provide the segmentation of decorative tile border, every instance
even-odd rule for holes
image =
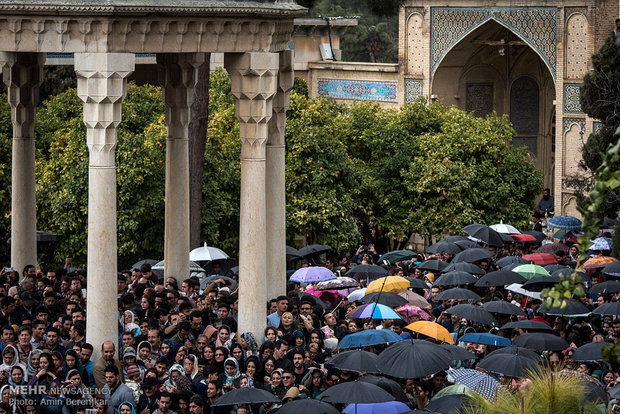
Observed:
[[[584,118],[570,118],[566,117],[564,118],[563,119],[563,134],[566,134],[574,124],[577,124],[580,128],[581,134],[585,134],[586,128],[586,123]]]
[[[578,84],[564,83],[563,100],[563,108],[565,113],[583,113],[580,102],[580,88],[583,84]]]
[[[584,15],[584,17],[588,18],[588,8],[585,6],[581,6],[577,7],[565,7],[564,10],[564,15],[565,23],[573,14],[578,13]]]
[[[404,80],[405,84],[405,103],[412,103],[416,101],[419,97],[423,96],[423,79],[406,79]]]
[[[417,13],[423,16],[424,16],[426,12],[424,7],[405,7],[405,20],[407,20],[412,14]]]
[[[354,80],[331,79],[319,78],[317,88],[319,96],[337,99],[362,100],[390,102],[397,102],[397,82],[374,81]]]
[[[605,125],[603,123],[599,121],[595,121],[593,124],[593,132],[597,134],[598,134],[599,130]]]
[[[555,80],[556,76],[557,42],[558,32],[558,9],[554,7],[431,7],[431,77],[432,77],[444,56],[450,51],[452,47],[477,28],[490,20],[494,20],[506,27],[520,37],[536,51],[544,61]]]

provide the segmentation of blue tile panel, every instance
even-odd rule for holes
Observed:
[[[404,79],[405,85],[405,103],[412,103],[416,101],[419,97],[423,96],[423,79]]]
[[[580,102],[580,90],[581,84],[570,84],[566,83],[568,84],[564,84],[564,89],[563,93],[564,97],[564,113],[583,113]]]
[[[372,81],[358,80],[347,80],[318,78],[318,96],[327,97],[336,99],[363,100],[389,102],[397,102],[397,82]]]
[[[558,34],[558,9],[554,7],[432,7],[431,12],[431,77],[432,77],[444,56],[450,51],[452,47],[477,28],[490,20],[496,21],[509,29],[532,47],[546,63],[555,80],[556,76],[557,42]]]

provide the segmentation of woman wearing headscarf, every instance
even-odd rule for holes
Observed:
[[[239,338],[239,343],[244,351],[245,351],[246,357],[253,356],[258,356],[258,346],[253,334],[254,333],[248,332],[244,332],[246,333],[241,334]]]
[[[183,362],[183,366],[185,374],[192,383],[193,389],[196,390],[200,382],[203,378],[199,371],[198,364],[198,360],[196,356],[192,354],[188,354],[185,358]]]
[[[124,402],[119,405],[119,406],[116,414],[136,414],[136,412],[134,406],[131,402]]]
[[[166,358],[170,364],[174,364],[177,353],[181,347],[181,344],[175,344],[169,339],[165,339],[162,343],[160,348],[162,353],[162,357]]]
[[[326,378],[321,369],[317,368],[310,368],[308,372],[304,376],[301,381],[300,385],[306,388],[306,393],[310,399],[311,398],[316,399],[319,394],[327,389],[329,385]]]
[[[123,317],[121,322],[122,328],[122,332],[132,332],[134,335],[134,337],[141,335],[141,330],[138,324],[135,323],[135,316],[134,312],[130,310],[127,310],[123,313]]]
[[[263,380],[260,376],[262,369],[258,356],[251,355],[246,359],[245,368],[245,374],[249,381],[251,386],[259,388],[262,388],[263,384]]]
[[[66,375],[67,381],[65,386],[68,390],[64,393],[66,397],[66,406],[69,410],[70,413],[77,413],[79,410],[92,406],[93,398],[89,389],[83,382],[82,374],[76,369],[70,369]]]
[[[137,353],[137,361],[141,361],[147,369],[151,368],[155,365],[155,361],[151,358],[152,348],[151,344],[147,341],[143,341],[138,344]]]
[[[224,372],[219,378],[223,385],[223,392],[228,392],[234,389],[239,387],[238,380],[240,376],[240,372],[238,363],[236,359],[232,357],[230,357],[225,360],[224,367]]]
[[[168,378],[164,384],[164,389],[169,392],[174,393],[192,393],[192,384],[190,380],[185,376],[185,372],[183,368],[180,364],[175,364],[169,369],[168,374]]]
[[[4,383],[8,382],[8,378],[10,377],[10,371],[13,366],[18,365],[22,368],[23,372],[26,373],[26,380],[28,379],[26,367],[18,361],[18,352],[15,346],[9,344],[5,346],[2,352],[2,365],[0,365],[0,374],[1,382]]]
[[[27,377],[31,379],[39,368],[39,360],[40,356],[43,352],[43,351],[39,349],[34,349],[36,350],[31,351],[28,357],[27,368]]]
[[[80,366],[80,360],[79,356],[76,351],[72,349],[68,349],[65,353],[64,363],[62,369],[63,374],[64,374],[66,379],[69,380],[69,377],[67,375],[69,371],[74,370],[78,371],[81,377],[82,383],[87,386],[91,384],[88,383],[88,374],[84,368],[85,367]]]

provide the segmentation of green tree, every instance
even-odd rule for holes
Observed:
[[[163,248],[164,178],[165,142],[165,126],[162,113],[163,109],[160,89],[152,86],[139,87],[130,83],[123,107],[123,120],[119,126],[116,151],[117,187],[118,252],[121,259],[119,264],[126,264],[137,257],[161,252]],[[48,148],[42,149],[36,165],[37,173],[37,206],[39,227],[60,234],[56,250],[58,260],[68,254],[74,257],[77,264],[85,264],[87,240],[88,188],[88,150],[86,146],[86,132],[81,113],[75,109],[80,106],[76,91],[72,89],[48,100],[40,111],[36,129],[45,140],[50,143]]]

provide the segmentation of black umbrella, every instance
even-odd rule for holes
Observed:
[[[434,281],[433,285],[440,286],[451,286],[473,284],[477,282],[478,278],[469,273],[462,271],[455,271],[448,272],[443,274],[438,278]]]
[[[318,244],[314,244],[312,245],[306,246],[298,250],[298,254],[303,257],[305,258],[314,256],[327,252],[331,250],[329,247],[322,245]]]
[[[213,275],[202,279],[200,283],[200,288],[204,290],[208,284],[209,284],[216,281],[216,280],[220,279],[229,284],[233,291],[237,288],[237,282],[233,279],[229,277],[225,276],[217,275]]]
[[[476,359],[476,355],[462,347],[450,344],[440,344],[440,346],[449,352],[451,360],[456,361],[462,361]]]
[[[425,340],[416,340],[412,339],[402,341],[391,345],[380,354],[377,363],[377,365],[381,372],[392,377],[401,378],[418,378],[437,373],[444,370],[449,367],[451,360],[448,352],[443,349],[438,345]]]
[[[589,289],[589,293],[592,294],[618,293],[620,293],[620,281],[615,280],[612,280],[600,283],[593,286]]]
[[[615,277],[620,277],[620,262],[614,262],[607,265],[602,269],[602,273],[605,275]]]
[[[317,297],[311,294],[304,292],[300,292],[299,294],[300,300],[306,300],[310,301],[313,305],[318,305],[322,307],[323,309],[327,309],[329,306],[328,304]]]
[[[270,403],[281,403],[279,399],[269,392],[258,388],[244,387],[246,388],[239,388],[226,393],[217,399],[211,406],[223,406],[241,404]]]
[[[533,360],[537,362],[542,359],[540,355],[526,348],[518,347],[513,345],[513,346],[506,347],[500,348],[491,352],[486,356],[490,356],[500,354],[516,354]]]
[[[593,313],[599,315],[616,316],[616,317],[620,316],[620,302],[610,302],[599,306],[598,307],[594,309]]]
[[[332,403],[351,403],[355,404],[374,403],[393,401],[394,397],[378,386],[370,383],[358,381],[351,381],[338,384],[331,387],[318,395],[317,399],[321,401]]]
[[[448,263],[447,262],[434,259],[432,259],[423,262],[416,266],[416,268],[423,270],[431,271],[436,272],[440,272],[445,269],[448,265]]]
[[[283,414],[340,414],[340,411],[330,404],[311,398],[306,398],[299,400],[294,400],[287,403],[277,410],[278,413]]]
[[[523,283],[526,279],[519,274],[510,270],[501,269],[496,271],[490,272],[485,275],[478,280],[475,284],[475,286],[480,287],[501,286],[508,285],[514,283]]]
[[[523,377],[526,371],[535,369],[538,365],[536,361],[528,357],[521,355],[518,353],[505,353],[499,354],[490,355],[482,359],[477,367],[493,372],[502,374],[513,377]]]
[[[392,308],[405,305],[409,302],[403,297],[393,293],[387,292],[373,292],[361,298],[361,301],[365,304],[373,303],[377,303],[388,306]]]
[[[565,268],[563,269],[559,269],[552,272],[551,275],[554,276],[559,277],[560,275],[564,275],[569,276],[576,271],[570,268]],[[577,271],[577,273],[581,278],[581,282],[588,283],[592,282],[591,278],[584,272],[582,271]]]
[[[451,307],[445,311],[449,314],[453,314],[471,321],[477,322],[488,325],[497,325],[497,322],[491,313],[479,307],[469,304],[460,304]]]
[[[532,231],[526,231],[521,233],[524,234],[528,234],[536,238],[536,241],[539,243],[546,239],[546,235],[543,233],[538,231],[530,230]]]
[[[548,315],[565,316],[571,317],[586,316],[591,314],[591,312],[583,303],[578,300],[572,299],[564,299],[564,307],[554,307],[542,312]]]
[[[488,226],[479,224],[474,224],[467,226],[463,229],[468,235],[490,246],[503,247],[504,243],[502,238],[499,233],[494,230]]]
[[[298,259],[302,258],[302,256],[298,250],[292,247],[287,245],[286,248],[286,257],[289,261]]]
[[[142,264],[148,264],[152,266],[158,263],[159,261],[160,260],[150,259],[144,259],[137,262],[132,265],[132,269],[137,269],[139,270]]]
[[[425,252],[432,253],[438,253],[455,254],[459,253],[462,249],[458,245],[453,242],[444,241],[440,241],[431,245]]]
[[[557,264],[549,264],[549,265],[542,266],[551,274],[556,271],[560,270],[564,271],[562,270],[568,269],[572,271],[573,270],[563,265]]]
[[[530,263],[524,259],[520,257],[514,256],[506,256],[497,260],[495,263],[498,267],[502,268],[508,265],[513,264],[525,264]]]
[[[453,258],[453,262],[464,262],[473,263],[482,260],[489,259],[493,256],[492,252],[486,249],[482,248],[471,248],[463,251],[458,254]]]
[[[380,387],[392,395],[396,401],[399,401],[405,403],[409,403],[409,400],[407,396],[404,392],[401,386],[397,382],[393,380],[388,378],[375,375],[363,375],[357,381],[370,383],[376,385]]]
[[[452,236],[447,236],[441,239],[439,242],[450,242],[455,243],[458,241],[468,240],[467,237],[459,235],[450,235]]]
[[[362,373],[377,373],[381,372],[377,368],[377,355],[370,352],[359,350],[354,350],[343,352],[337,354],[326,363],[338,369]]]
[[[527,314],[521,309],[512,303],[501,300],[497,300],[493,301],[487,302],[481,305],[482,308],[490,312],[508,315],[519,315],[524,316]]]
[[[610,398],[615,399],[620,399],[620,383],[609,390],[609,394]]]
[[[414,289],[427,289],[431,288],[422,280],[414,277],[406,277],[405,279],[409,280],[410,282],[410,287]]]
[[[551,287],[560,282],[559,277],[549,276],[535,276],[530,279],[522,285],[522,288],[532,292],[541,292],[544,288]]]
[[[429,404],[425,408],[425,410],[438,413],[447,414],[456,414],[461,413],[463,409],[467,410],[471,405],[468,401],[469,401],[469,397],[464,394],[454,394],[450,395],[447,395],[440,398],[431,400]]]
[[[548,333],[537,332],[539,333],[525,333],[517,337],[513,342],[514,345],[530,349],[540,350],[541,351],[546,350],[557,351],[561,351],[568,348],[569,344],[561,337]]]
[[[435,298],[436,301],[449,300],[453,299],[456,300],[473,300],[477,301],[482,300],[480,296],[470,290],[461,288],[452,288],[444,291],[438,294]]]
[[[480,248],[479,244],[472,240],[466,239],[467,240],[462,240],[454,242],[457,246],[458,246],[463,250],[464,250],[472,248]]]
[[[362,264],[353,267],[345,273],[346,276],[351,277],[359,281],[364,280],[371,281],[382,277],[387,275],[387,270],[382,267],[377,265],[366,264]]]
[[[486,273],[480,267],[472,263],[462,262],[453,262],[442,271],[445,273],[453,271],[463,271],[471,274],[478,275],[483,275]]]
[[[519,328],[528,331],[532,330],[533,331],[553,331],[553,328],[543,322],[527,320],[522,320],[514,322],[510,322],[504,325],[499,328],[500,330],[515,329]]]
[[[576,349],[571,358],[575,361],[599,361],[603,360],[601,353],[601,349],[607,346],[611,346],[612,344],[605,342],[591,342],[593,343],[588,343]]]

